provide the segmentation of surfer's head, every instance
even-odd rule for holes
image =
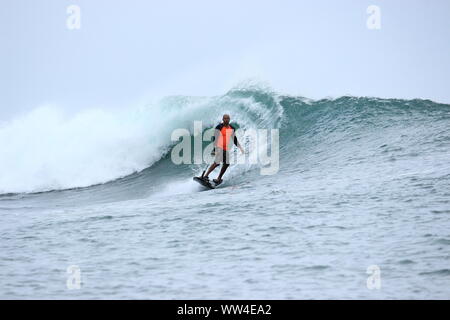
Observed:
[[[229,125],[230,121],[230,116],[228,114],[224,114],[222,120],[223,120],[223,124],[227,126]]]

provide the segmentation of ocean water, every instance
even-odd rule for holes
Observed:
[[[450,299],[450,106],[430,101],[348,97],[314,100],[277,93],[268,88],[247,86],[233,89],[221,96],[205,97],[172,96],[144,107],[107,111],[94,108],[69,115],[56,107],[44,106],[0,125],[0,299],[386,299]],[[261,165],[233,164],[224,176],[225,182],[216,190],[204,190],[191,179],[205,168],[204,164],[174,164],[171,160],[171,133],[179,127],[193,131],[193,122],[201,120],[205,129],[215,126],[223,113],[230,113],[233,123],[244,129],[279,129],[279,171],[272,175],[261,175]],[[79,270],[80,288],[67,284],[72,275],[70,267]],[[244,134],[240,138],[250,156],[256,150]]]

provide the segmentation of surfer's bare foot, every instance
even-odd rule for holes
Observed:
[[[223,180],[221,179],[213,179],[213,182],[217,185],[221,183],[222,183]]]

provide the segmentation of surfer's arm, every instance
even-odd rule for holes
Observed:
[[[234,135],[234,143],[239,149],[241,147],[239,142],[238,141],[237,137]]]
[[[242,153],[244,153],[244,149],[241,146],[237,138],[235,133],[236,131],[235,126],[234,128],[231,124],[230,126],[233,130],[232,135],[234,144],[240,149]]]
[[[244,152],[244,150],[241,146],[235,134],[234,137],[234,144],[240,149],[243,154]]]

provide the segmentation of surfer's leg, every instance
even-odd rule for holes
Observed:
[[[223,150],[221,149],[216,148],[215,153],[215,157],[214,161],[207,171],[204,176],[206,178],[208,178],[209,174],[218,166],[220,165],[220,163],[224,161],[224,157]]]
[[[229,166],[229,164],[224,163],[222,167],[218,177],[217,178],[218,181],[221,181],[222,179],[222,177]]]
[[[214,162],[209,168],[205,174],[204,177],[207,178],[210,173],[218,166],[220,165]]]
[[[228,151],[224,150],[223,153],[223,165],[220,172],[218,178],[217,176],[217,181],[220,183],[222,179],[222,177],[229,166],[230,164],[229,160],[230,156]]]

